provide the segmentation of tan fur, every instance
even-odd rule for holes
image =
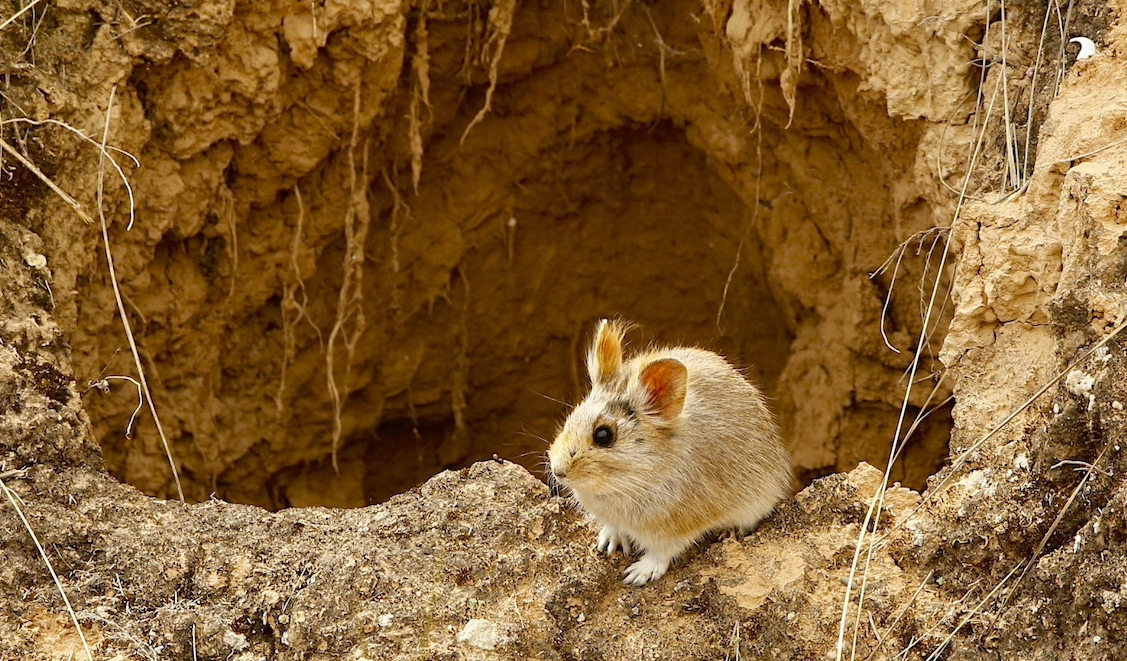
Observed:
[[[588,369],[592,383],[599,383],[611,378],[619,372],[623,359],[622,343],[627,326],[616,320],[604,320],[600,321],[590,350],[588,354]]]
[[[599,325],[587,357],[592,386],[590,394],[572,411],[549,450],[550,468],[560,484],[569,489],[581,506],[605,526],[599,538],[599,548],[608,552],[634,545],[645,555],[627,570],[626,582],[639,585],[662,576],[671,561],[708,531],[720,529],[750,530],[792,490],[789,456],[761,393],[716,353],[694,348],[676,347],[644,351],[623,360],[624,323],[603,320]],[[602,425],[614,431],[615,441],[607,448],[594,443],[594,431]]]

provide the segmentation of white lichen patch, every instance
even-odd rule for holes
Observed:
[[[512,638],[507,627],[487,619],[476,618],[468,621],[461,631],[457,634],[456,639],[458,643],[484,650],[494,650],[510,642]]]
[[[1084,396],[1090,394],[1095,382],[1094,377],[1080,370],[1073,370],[1065,377],[1065,387],[1073,394],[1079,396]]]

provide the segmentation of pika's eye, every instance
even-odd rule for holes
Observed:
[[[612,429],[605,425],[600,425],[593,431],[593,442],[597,445],[603,447],[608,447],[615,441],[615,435]]]

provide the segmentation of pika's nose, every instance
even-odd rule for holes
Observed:
[[[549,460],[549,468],[553,476],[557,478],[565,478],[568,472],[576,453],[576,449],[555,448],[555,452],[550,453]]]

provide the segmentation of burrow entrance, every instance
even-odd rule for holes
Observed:
[[[869,276],[906,238],[936,223],[929,172],[917,165],[920,123],[890,115],[883,94],[864,88],[848,45],[822,52],[823,64],[792,69],[783,40],[768,31],[739,67],[723,20],[686,1],[666,0],[653,6],[626,4],[603,16],[563,3],[440,11],[423,5],[384,17],[273,15],[271,9],[239,6],[210,49],[148,57],[130,72],[114,133],[144,164],[132,173],[139,227],[126,233],[122,191],[112,233],[117,271],[187,494],[278,507],[322,504],[354,507],[385,499],[445,469],[498,454],[537,470],[547,437],[585,386],[579,355],[598,317],[621,316],[642,325],[632,342],[688,342],[720,351],[749,371],[771,397],[803,480],[850,467],[862,459],[883,466],[899,412],[902,375],[921,324],[917,284],[937,277],[926,250],[904,258],[890,306],[884,306],[892,278]],[[154,496],[176,493],[153,425],[142,416],[131,439],[123,433],[137,403],[131,388],[118,384],[109,395],[91,389],[83,398],[111,471]],[[74,266],[74,358],[80,384],[131,370],[102,259]],[[951,420],[946,406],[928,416],[892,476],[918,489],[944,459]],[[803,7],[807,37],[814,42],[831,27],[817,9]],[[798,75],[792,110],[780,81],[788,70]]]

